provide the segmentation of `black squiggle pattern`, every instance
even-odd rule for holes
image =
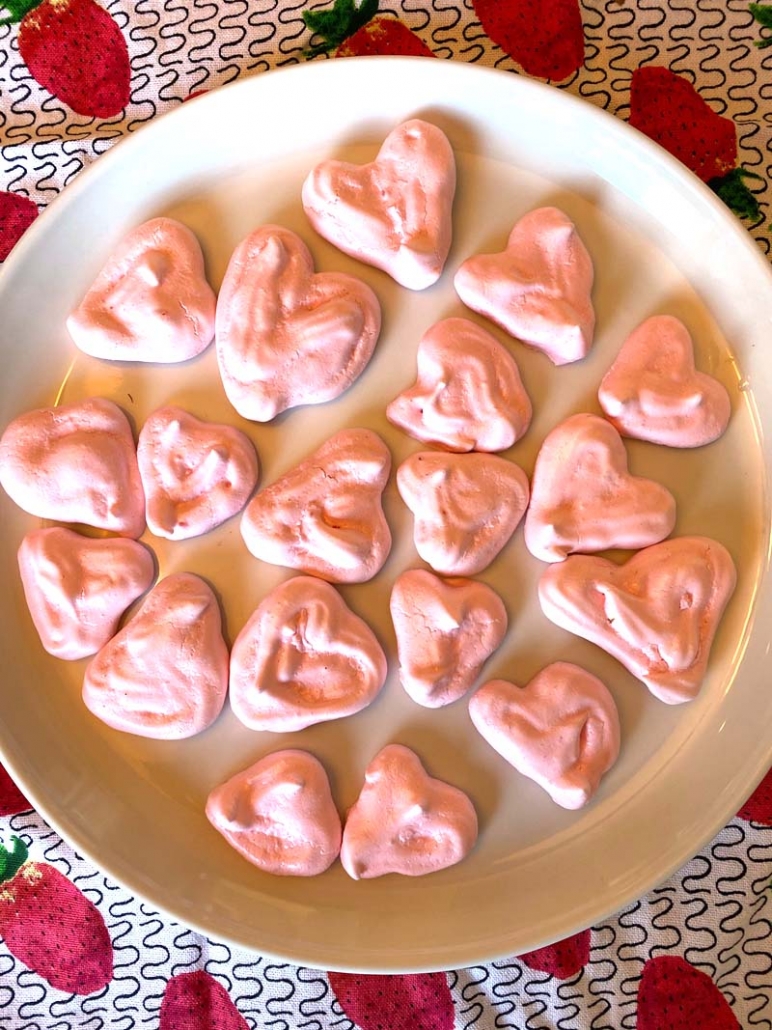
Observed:
[[[714,976],[735,1007],[742,1026],[772,1030],[769,942],[772,937],[772,898],[766,888],[772,873],[772,831],[762,828],[724,834],[716,850],[708,849],[690,866],[686,877],[594,930],[592,956],[583,974],[567,985],[557,985],[511,961],[452,975],[458,1027],[537,1027],[541,1030],[575,1022],[572,1005],[578,1005],[594,1030],[635,1026],[635,996],[644,957],[656,949],[682,954]],[[2,184],[44,204],[119,137],[139,127],[198,88],[219,86],[240,76],[300,60],[307,41],[300,18],[302,3],[285,4],[281,19],[273,0],[192,0],[188,3],[114,0],[108,5],[130,41],[134,74],[131,103],[124,117],[98,122],[76,116],[37,86],[9,41],[17,29],[0,29],[0,135]],[[246,956],[164,922],[168,937],[158,930],[159,916],[139,907],[116,886],[100,880],[34,816],[12,819],[38,851],[101,902],[114,940],[117,975],[105,998],[44,1001],[40,980],[0,950],[0,1026],[6,1010],[25,1013],[30,1027],[117,1030],[156,1026],[163,984],[176,971],[204,967],[222,982],[252,1026],[354,1029],[327,991],[326,979],[312,972],[273,964],[270,977],[262,959]],[[748,185],[768,207],[755,232],[761,248],[769,254],[771,151],[772,54],[752,46],[760,35],[744,0],[677,0],[624,4],[609,0],[584,0],[582,5],[587,39],[585,68],[562,87],[622,117],[627,114],[630,77],[641,62],[664,64],[693,81],[713,109],[735,119],[741,163],[765,177]],[[520,72],[511,59],[489,43],[469,2],[405,0],[401,5],[382,0],[381,7],[393,10],[442,56]],[[153,977],[150,990],[132,973],[150,954]],[[732,20],[727,45],[723,19]],[[738,876],[737,855],[746,865]],[[704,903],[715,894],[716,906]]]
[[[307,1019],[324,1016],[327,1009],[327,1000],[332,992],[327,979],[315,970],[300,967],[297,971],[297,977],[304,990],[304,995],[300,1000],[298,1007],[302,1016]],[[323,1024],[319,1023],[319,1030],[322,1030]]]
[[[204,951],[202,939],[195,932],[186,929],[179,932],[173,937],[172,966],[172,976],[185,972],[189,972],[200,968]]]
[[[457,1014],[461,1021],[464,1030],[473,1027],[482,1016],[485,1010],[483,1002],[486,997],[486,991],[479,988],[490,980],[492,975],[490,971],[484,967],[472,967],[467,969],[457,971],[458,982],[457,989],[460,985],[460,999],[457,1005]],[[502,968],[500,964],[494,963],[492,968],[497,969]]]
[[[218,6],[209,0],[195,0],[193,6],[196,16],[191,20],[188,31],[191,37],[202,37],[189,48],[186,55],[189,68],[196,69],[203,62],[212,61],[208,53],[217,38],[217,28]],[[195,41],[191,38],[191,42]]]

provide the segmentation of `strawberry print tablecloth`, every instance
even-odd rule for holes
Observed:
[[[494,1028],[610,1030],[772,1030],[772,772],[711,844],[670,880],[614,917],[540,952],[446,973],[364,977],[299,968],[228,947],[174,923],[90,866],[51,830],[0,770],[0,1026],[5,1030],[130,1030],[136,1026],[166,1030],[352,1030],[490,1030]],[[0,262],[44,206],[115,142],[197,93],[289,64],[367,54],[412,54],[434,59],[473,62],[548,81],[634,124],[681,159],[733,209],[766,255],[772,240],[772,0],[320,0],[3,0],[0,12]]]

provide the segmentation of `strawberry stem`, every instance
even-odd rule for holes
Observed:
[[[8,846],[0,842],[0,882],[5,882],[13,878],[17,871],[28,860],[28,849],[22,840],[18,836],[12,835]]]
[[[0,3],[0,9],[7,11],[10,17],[0,20],[0,27],[20,22],[25,16],[29,12],[40,6],[43,0],[3,0]]]
[[[354,0],[335,0],[332,9],[304,11],[303,18],[306,25],[314,34],[321,36],[324,42],[309,49],[305,56],[309,58],[318,56],[338,47],[348,38],[369,22],[378,12],[379,0],[364,0],[357,6]]]
[[[759,3],[751,3],[749,6],[749,11],[762,28],[772,29],[772,5],[767,5]],[[772,36],[768,36],[757,41],[753,44],[760,49],[764,49],[772,46]]]
[[[743,180],[748,179],[754,179],[764,182],[763,177],[742,167],[737,167],[724,176],[716,177],[709,180],[708,185],[727,205],[739,217],[757,221],[761,213],[758,201]]]

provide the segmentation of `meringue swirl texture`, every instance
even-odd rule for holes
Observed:
[[[436,872],[460,861],[471,851],[477,841],[478,823],[476,812],[470,798],[458,788],[428,775],[417,755],[401,744],[391,744],[382,749],[367,767],[364,784],[357,800],[349,811],[345,822],[340,857],[346,872],[354,879],[369,879],[392,873],[410,876],[418,876]]]
[[[585,358],[593,342],[595,315],[591,297],[594,275],[592,260],[575,226],[565,213],[554,207],[543,207],[527,213],[513,227],[504,251],[493,254],[480,254],[467,259],[459,268],[454,279],[455,290],[465,305],[491,320],[521,342],[543,353],[557,366]]]
[[[229,401],[240,415],[252,421],[267,422],[288,408],[330,401],[344,392],[362,372],[371,358],[381,328],[381,308],[373,291],[362,281],[345,273],[314,272],[313,257],[302,239],[289,229],[268,224],[254,231],[236,248],[230,260],[218,297],[216,321],[216,353],[223,385]]]
[[[202,353],[213,341],[216,302],[215,295],[206,278],[203,256],[199,242],[190,229],[174,219],[158,217],[135,228],[122,239],[79,305],[67,318],[67,329],[78,348],[87,354],[103,359],[163,363],[183,362]]]
[[[435,708],[452,703],[469,690],[476,680],[485,662],[502,642],[509,622],[503,601],[493,589],[482,582],[460,578],[442,579],[424,569],[413,569],[400,574],[392,588],[390,609],[397,641],[400,682],[409,696],[424,707]]]
[[[258,475],[258,461],[254,447],[248,437],[234,427],[204,422],[175,405],[157,410],[147,419],[139,435],[137,457],[145,495],[147,524],[153,534],[172,540],[183,540],[206,533],[242,510],[254,489]]]
[[[402,286],[412,290],[423,290],[437,281],[443,270],[452,241],[452,208],[456,185],[455,157],[448,139],[438,127],[419,119],[411,119],[396,127],[387,137],[373,162],[361,165],[335,160],[324,161],[311,171],[302,187],[302,203],[310,223],[318,233],[346,254],[383,270]]]
[[[560,562],[573,552],[596,552],[613,548],[635,549],[659,542],[672,532],[676,518],[676,503],[671,493],[659,483],[629,474],[625,445],[615,428],[606,420],[591,414],[577,414],[566,419],[547,435],[538,453],[531,484],[531,499],[524,525],[525,542],[530,552],[541,561]]]
[[[693,340],[686,326],[673,316],[660,315],[644,320],[624,342],[615,360],[602,379],[597,397],[606,416],[622,435],[672,447],[689,448],[703,446],[719,438],[726,430],[731,413],[731,403],[726,388],[714,377],[695,369]]]
[[[529,497],[528,477],[519,466],[497,455],[480,453],[454,454],[435,452],[418,452],[404,461],[397,470],[397,488],[414,517],[414,540],[419,556],[440,574],[455,576],[473,576],[487,567],[510,539],[527,508]]]
[[[248,505],[241,519],[241,533],[249,551],[260,560],[317,575],[334,583],[360,583],[370,579],[382,568],[391,548],[391,533],[383,511],[381,500],[391,466],[391,453],[379,436],[368,429],[347,429],[335,434],[307,458],[271,484],[258,492]]]
[[[577,555],[547,569],[539,581],[538,594],[542,610],[553,623],[598,645],[619,661],[635,677],[644,683],[655,697],[668,704],[680,704],[696,697],[704,680],[713,639],[736,584],[736,568],[728,551],[719,542],[703,537],[677,537],[640,551],[621,566],[600,557]]]
[[[495,452],[507,449],[523,436],[531,421],[532,405],[521,379],[518,367],[509,352],[485,329],[464,318],[448,318],[433,325],[420,340],[417,353],[417,379],[414,385],[395,398],[386,409],[387,418],[416,439],[456,452],[478,451]]]
[[[208,797],[205,812],[210,822],[235,850],[251,863],[266,873],[283,876],[314,876],[323,872],[337,859],[341,842],[341,820],[332,798],[329,780],[321,763],[312,755],[302,750],[287,749],[269,754],[213,790]]]
[[[123,611],[150,587],[155,577],[155,565],[151,552],[139,542],[123,538],[90,539],[63,527],[50,527],[32,531],[25,536],[18,551],[18,563],[27,605],[43,646],[48,653],[65,660],[76,660],[96,653],[115,635]]]
[[[555,662],[542,669],[524,688],[504,680],[489,681],[474,694],[469,704],[470,717],[477,730],[502,757],[521,773],[536,782],[562,807],[573,810],[584,806],[596,792],[602,777],[615,763],[620,750],[620,729],[618,713],[613,697],[603,682],[583,668],[568,662]]]
[[[137,539],[145,529],[145,503],[131,427],[123,411],[111,401],[103,398],[90,398],[57,407],[33,410],[18,417],[9,424],[0,440],[0,483],[14,502],[30,514],[55,521],[83,524]]]
[[[222,711],[228,688],[228,650],[223,638],[219,605],[210,587],[198,576],[188,573],[175,573],[161,580],[146,597],[136,614],[95,656],[86,669],[83,686],[83,700],[92,713],[112,728],[144,737],[167,740],[177,740],[193,736],[211,725]]]
[[[230,704],[237,718],[250,729],[282,733],[298,731],[310,725],[351,715],[370,704],[386,682],[387,658],[370,627],[350,609],[336,589],[327,582],[310,576],[295,576],[273,589],[254,611],[233,644],[230,663]]]

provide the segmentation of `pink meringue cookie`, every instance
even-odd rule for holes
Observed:
[[[99,652],[86,669],[83,686],[83,701],[93,714],[114,729],[150,738],[172,740],[190,737],[209,727],[217,718],[224,704],[228,687],[228,650],[222,636],[220,610],[213,592],[202,579],[190,573],[177,573],[162,579],[148,595],[134,617]]]
[[[204,351],[213,340],[216,297],[206,278],[202,251],[198,240],[188,228],[174,219],[159,217],[146,222],[131,231],[116,248],[80,304],[66,320],[69,333],[80,350],[95,357],[116,360],[168,363],[185,361]]]
[[[235,715],[250,729],[277,732],[293,732],[321,722],[352,715],[371,703],[384,685],[387,671],[386,656],[369,626],[350,610],[333,585],[314,577],[296,576],[273,589],[256,609],[233,643],[230,667],[230,702]]]
[[[0,440],[0,482],[13,501],[30,514],[49,520],[84,524],[134,538],[141,536],[145,526],[145,504],[131,428],[125,414],[112,402],[103,398],[90,398],[83,401],[32,411],[18,417],[9,424]]]
[[[601,382],[598,394],[600,404],[606,416],[622,435],[672,447],[690,448],[703,446],[719,438],[727,427],[731,413],[730,399],[725,387],[713,377],[695,369],[693,341],[687,328],[676,317],[661,315],[646,319],[627,339]]]
[[[598,645],[619,661],[658,698],[668,704],[678,704],[694,698],[702,686],[715,633],[736,584],[736,571],[731,556],[720,543],[703,537],[677,537],[638,552],[622,566],[598,557],[575,556],[547,569],[539,581],[538,594],[543,613],[557,625]]]
[[[403,499],[414,515],[414,540],[419,556],[440,574],[470,576],[485,569],[510,539],[527,508],[529,496],[528,478],[519,466],[497,455],[479,453],[449,454],[434,452],[419,452],[409,457],[397,470],[397,487]]]
[[[530,211],[516,223],[510,234],[506,249],[498,254],[472,256],[459,267],[454,279],[455,289],[464,304],[493,321],[522,342],[546,354],[556,366],[580,360],[588,353],[593,341],[595,318],[591,297],[594,276],[592,260],[573,223],[562,211],[551,206]]]
[[[478,732],[509,764],[544,788],[558,805],[573,810],[584,806],[596,792],[602,777],[615,763],[620,749],[620,729],[618,713],[612,696],[602,681],[579,666],[564,662],[557,662],[543,668],[524,688],[504,680],[489,681],[475,693],[469,703],[470,716]]]
[[[391,534],[382,509],[381,498],[391,467],[391,453],[378,435],[368,429],[347,429],[337,433],[297,466],[258,493],[247,506],[241,521],[242,536],[250,552],[260,560],[314,574],[332,582],[347,583],[366,582],[380,570],[391,548]]]
[[[146,420],[139,437],[137,457],[145,495],[147,524],[153,534],[173,540],[180,540],[204,534],[239,512],[245,505],[257,482],[258,462],[254,447],[248,437],[234,427],[205,422],[177,407],[169,406],[157,410]]]
[[[413,290],[423,290],[439,279],[449,252],[452,235],[452,208],[456,183],[455,157],[448,139],[438,127],[418,119],[411,119],[401,124],[388,135],[374,161],[362,166],[335,160],[324,161],[312,170],[302,187],[302,203],[309,221],[317,232],[345,253],[383,270],[401,285]]]
[[[156,575],[152,553],[140,543],[123,538],[89,539],[62,527],[50,527],[32,531],[25,536],[18,552],[18,561],[24,592],[33,623],[47,652],[61,659],[74,660],[94,654],[107,643],[116,632],[122,615],[129,605],[150,587]]]
[[[635,549],[659,542],[672,532],[676,518],[676,501],[666,488],[656,482],[629,474],[624,443],[612,425],[600,417],[589,414],[577,414],[566,419],[547,435],[538,454],[531,483],[531,499],[524,526],[525,542],[530,552],[541,561],[560,562],[573,552],[595,552],[613,548]]]
[[[491,452],[506,450],[527,431],[532,415],[532,405],[521,379],[518,367],[508,351],[487,331],[465,318],[448,318],[433,325],[422,337],[417,350],[418,377],[414,386],[404,391],[389,404],[386,410],[387,418],[418,440],[439,445],[451,451],[465,452],[473,450]]]
[[[501,643],[507,630],[507,612],[499,595],[484,583],[458,578],[442,580],[426,570],[412,569],[400,575],[392,588],[390,609],[397,640],[401,684],[414,701],[428,708],[444,706],[460,698],[475,682],[485,662]]]
[[[288,408],[329,401],[339,396],[359,377],[371,358],[380,331],[381,311],[377,297],[366,283],[350,275],[334,272],[314,273],[313,259],[303,240],[289,229],[267,224],[250,234],[236,249],[229,263],[218,298],[216,322],[217,358],[224,388],[232,405],[244,418],[265,423]]]
[[[299,750],[288,749],[271,753],[213,790],[207,799],[206,814],[209,821],[244,858],[265,872],[283,876],[313,876],[324,872],[339,855],[342,833],[341,820],[332,798],[329,780],[321,763],[312,754]]]
[[[369,879],[392,873],[415,876],[436,872],[460,862],[475,845],[478,834],[477,816],[472,802],[461,790],[427,774],[418,756],[404,745],[392,744],[382,749],[367,768],[363,787],[345,822],[340,857],[346,871],[353,879]]]

